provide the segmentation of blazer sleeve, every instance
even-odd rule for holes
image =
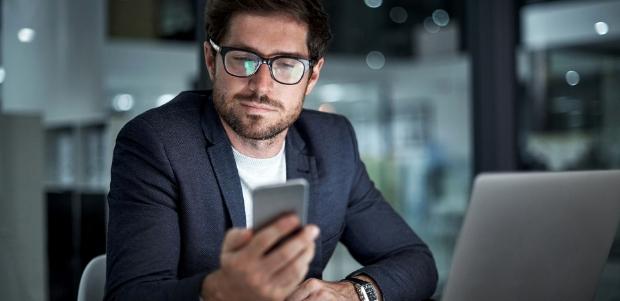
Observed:
[[[167,157],[165,148],[154,129],[145,119],[138,117],[127,124],[118,135],[113,157],[110,190],[108,197],[109,215],[107,245],[107,264],[105,300],[198,300],[201,284],[205,274],[182,279],[177,279],[177,269],[180,251],[180,232],[176,205],[177,191],[174,172]]]
[[[437,272],[435,263],[432,255],[426,244],[420,239],[386,201],[370,179],[360,158],[354,131],[351,125],[347,120],[347,125],[353,143],[355,173],[346,216],[346,223],[341,241],[347,248],[353,257],[364,267],[348,275],[367,274],[378,284],[384,299],[388,301],[399,300],[423,300],[431,297],[437,286]]]

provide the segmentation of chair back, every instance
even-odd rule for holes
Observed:
[[[100,255],[92,259],[85,268],[80,281],[78,293],[77,301],[103,301],[106,275],[106,254]]]

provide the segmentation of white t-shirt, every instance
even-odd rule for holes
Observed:
[[[284,150],[284,144],[282,148],[274,157],[263,159],[255,158],[243,155],[233,147],[233,151],[234,157],[240,178],[244,202],[246,225],[248,228],[252,228],[253,216],[253,201],[251,195],[251,190],[259,186],[286,182],[286,162]]]

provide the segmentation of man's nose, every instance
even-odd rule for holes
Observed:
[[[268,93],[273,88],[274,82],[270,72],[269,66],[265,64],[261,64],[261,65],[255,74],[251,76],[249,81],[250,89],[256,92],[260,95],[264,95]]]

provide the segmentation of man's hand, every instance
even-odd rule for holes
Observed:
[[[329,282],[312,278],[303,282],[286,300],[287,301],[344,301],[358,301],[359,299],[354,286],[352,283],[344,281],[338,282]]]
[[[309,268],[309,264],[314,256],[315,245],[314,240],[318,237],[319,229],[313,225],[306,226],[297,234],[275,249],[270,250],[281,239],[299,227],[299,220],[296,216],[290,215],[278,220],[269,226],[256,233],[248,229],[232,229],[228,231],[225,237],[220,258],[221,265],[220,269],[208,275],[203,281],[201,292],[201,296],[205,301],[226,300],[283,300],[293,292],[306,275]]]

